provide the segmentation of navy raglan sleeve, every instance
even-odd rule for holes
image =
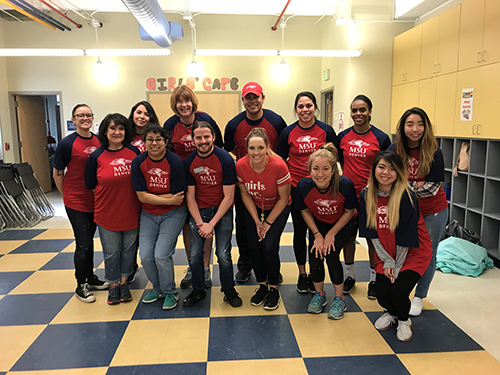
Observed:
[[[133,187],[134,191],[147,191],[147,184],[144,176],[140,167],[145,158],[146,153],[139,155],[133,159],[131,166],[131,174]]]
[[[55,157],[54,169],[59,170],[64,170],[67,166],[71,160],[72,148],[73,143],[77,137],[71,137],[71,136],[63,139],[56,148]]]
[[[86,163],[85,172],[85,185],[87,189],[92,190],[96,187],[97,183],[97,177],[98,157],[103,152],[99,148],[91,154],[88,158]]]
[[[341,187],[340,185],[341,192],[345,199],[344,207],[347,209],[354,209],[358,208],[358,201],[355,188],[353,182],[348,177],[342,176],[341,179]]]
[[[288,159],[289,155],[289,145],[288,143],[289,135],[293,127],[290,125],[291,126],[287,128],[279,135],[277,147],[277,153],[282,159],[286,161]]]
[[[190,186],[195,186],[196,182],[193,175],[191,173],[190,169],[191,165],[194,160],[196,151],[187,157],[186,157],[183,162],[185,171],[187,185]]]
[[[378,238],[378,233],[377,235],[376,229],[370,228],[367,227],[367,220],[366,209],[365,198],[366,188],[360,192],[359,203],[359,236],[362,237],[371,239],[374,238]]]
[[[221,163],[221,165],[223,172],[223,185],[234,185],[238,183],[236,172],[235,164],[234,160],[230,155],[226,153],[227,154],[218,156],[219,159]]]
[[[180,157],[175,154],[171,152],[167,152],[167,159],[170,165],[171,177],[175,175],[175,178],[171,178],[170,183],[170,188],[171,194],[176,194],[180,192],[186,192],[187,188],[185,168],[184,164]]]
[[[396,244],[400,246],[411,247],[419,247],[418,224],[420,214],[418,206],[418,200],[415,194],[411,192],[411,202],[410,197],[407,193],[403,193],[400,206],[400,217],[399,224],[396,230]]]
[[[442,151],[438,148],[434,155],[434,159],[431,165],[429,173],[426,177],[425,180],[427,182],[440,182],[444,181],[444,159]]]
[[[229,152],[233,151],[235,147],[234,136],[236,128],[236,124],[234,120],[234,119],[228,122],[225,129],[224,140],[224,149]]]

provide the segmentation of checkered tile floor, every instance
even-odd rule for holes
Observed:
[[[249,301],[256,286],[255,278],[237,288],[244,302],[242,307],[234,309],[222,300],[217,264],[213,265],[213,286],[203,301],[194,307],[184,308],[181,304],[172,311],[163,311],[160,301],[147,305],[140,303],[141,297],[149,291],[150,285],[142,268],[131,287],[134,301],[110,307],[106,303],[107,291],[94,292],[97,302],[85,305],[73,296],[75,285],[72,254],[74,245],[71,229],[11,230],[0,233],[0,374],[176,374],[385,374],[500,374],[500,363],[438,310],[427,302],[421,316],[413,319],[414,338],[404,344],[395,339],[395,327],[380,333],[372,325],[382,310],[377,303],[366,298],[368,275],[368,258],[366,249],[358,244],[356,268],[357,284],[351,295],[346,297],[348,309],[343,320],[335,321],[327,319],[326,313],[315,315],[305,312],[312,295],[296,293],[295,286],[297,273],[292,246],[293,227],[289,222],[281,242],[282,273],[285,279],[280,288],[282,303],[278,309],[270,312],[250,305]],[[175,257],[177,285],[182,279],[187,262],[180,238]],[[95,265],[99,276],[103,277],[102,249],[96,237]],[[329,304],[333,299],[333,288],[330,283],[326,288]],[[190,290],[179,290],[181,300]],[[237,260],[238,252],[233,247],[233,262]]]

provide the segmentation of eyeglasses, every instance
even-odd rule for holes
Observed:
[[[144,140],[148,143],[152,143],[156,142],[158,144],[162,143],[166,140],[163,138],[147,138]]]
[[[94,114],[90,113],[82,113],[78,114],[75,114],[74,117],[76,117],[81,118],[81,119],[86,117],[89,118],[93,118],[94,116]]]

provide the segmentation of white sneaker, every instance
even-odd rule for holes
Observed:
[[[411,301],[411,309],[410,307],[409,315],[414,316],[418,316],[422,313],[423,305],[423,301],[421,298],[417,297],[413,297]]]
[[[396,317],[392,316],[388,312],[384,312],[376,321],[374,325],[377,330],[386,330],[392,326],[392,324],[396,323]]]
[[[413,335],[412,332],[412,323],[410,318],[407,319],[409,320],[405,321],[398,320],[398,325],[396,335],[397,339],[401,341],[410,341]]]

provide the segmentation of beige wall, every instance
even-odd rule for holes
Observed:
[[[10,142],[11,136],[9,112],[8,109],[8,99],[7,94],[8,88],[7,77],[6,62],[6,58],[0,57],[0,125],[1,129],[0,138],[0,159],[9,160],[13,160],[12,155],[12,151],[5,151],[4,144],[6,142]],[[4,37],[3,24],[4,23],[0,22],[0,48],[4,48]]]
[[[290,70],[289,80],[285,83],[277,82],[271,72],[272,66],[279,62],[280,58],[208,57],[196,57],[197,61],[205,65],[205,76],[210,78],[239,77],[239,91],[244,83],[254,79],[263,86],[266,97],[265,106],[281,114],[289,124],[294,121],[293,101],[297,92],[310,89],[320,99],[321,91],[335,85],[334,102],[334,112],[343,111],[348,115],[350,99],[361,91],[374,100],[374,123],[389,132],[391,74],[392,68],[392,42],[394,36],[409,28],[411,24],[363,23],[359,26],[359,44],[352,48],[363,48],[363,55],[359,58],[322,59],[318,58],[286,58]],[[113,58],[119,69],[119,80],[115,85],[107,87],[98,85],[93,76],[94,57],[5,58],[7,75],[0,59],[0,100],[2,104],[1,118],[3,142],[11,141],[11,123],[6,92],[61,92],[61,102],[64,125],[71,114],[71,109],[76,103],[85,102],[91,106],[98,122],[109,112],[120,112],[128,116],[131,105],[148,97],[145,83],[148,78],[173,77],[186,79],[186,66],[191,60],[191,32],[186,22],[179,15],[166,15],[169,20],[183,23],[185,40],[172,44],[173,55],[166,57],[117,57]],[[272,32],[271,27],[277,18],[264,16],[234,16],[200,15],[195,18],[198,33],[197,48],[281,48],[281,31]],[[68,32],[52,31],[34,22],[9,22],[1,20],[0,25],[3,30],[5,47],[23,47],[96,48],[94,30],[88,26]],[[318,17],[293,17],[288,22],[285,38],[285,49],[338,49],[349,48],[348,26],[335,26],[334,20],[325,17],[315,26]],[[100,48],[155,48],[154,42],[144,42],[139,39],[137,21],[129,14],[96,13],[104,27],[98,31]],[[326,82],[321,82],[321,71],[326,68],[331,68],[331,80]],[[12,153],[5,153],[6,161],[13,160]],[[204,91],[199,82],[194,91]]]

